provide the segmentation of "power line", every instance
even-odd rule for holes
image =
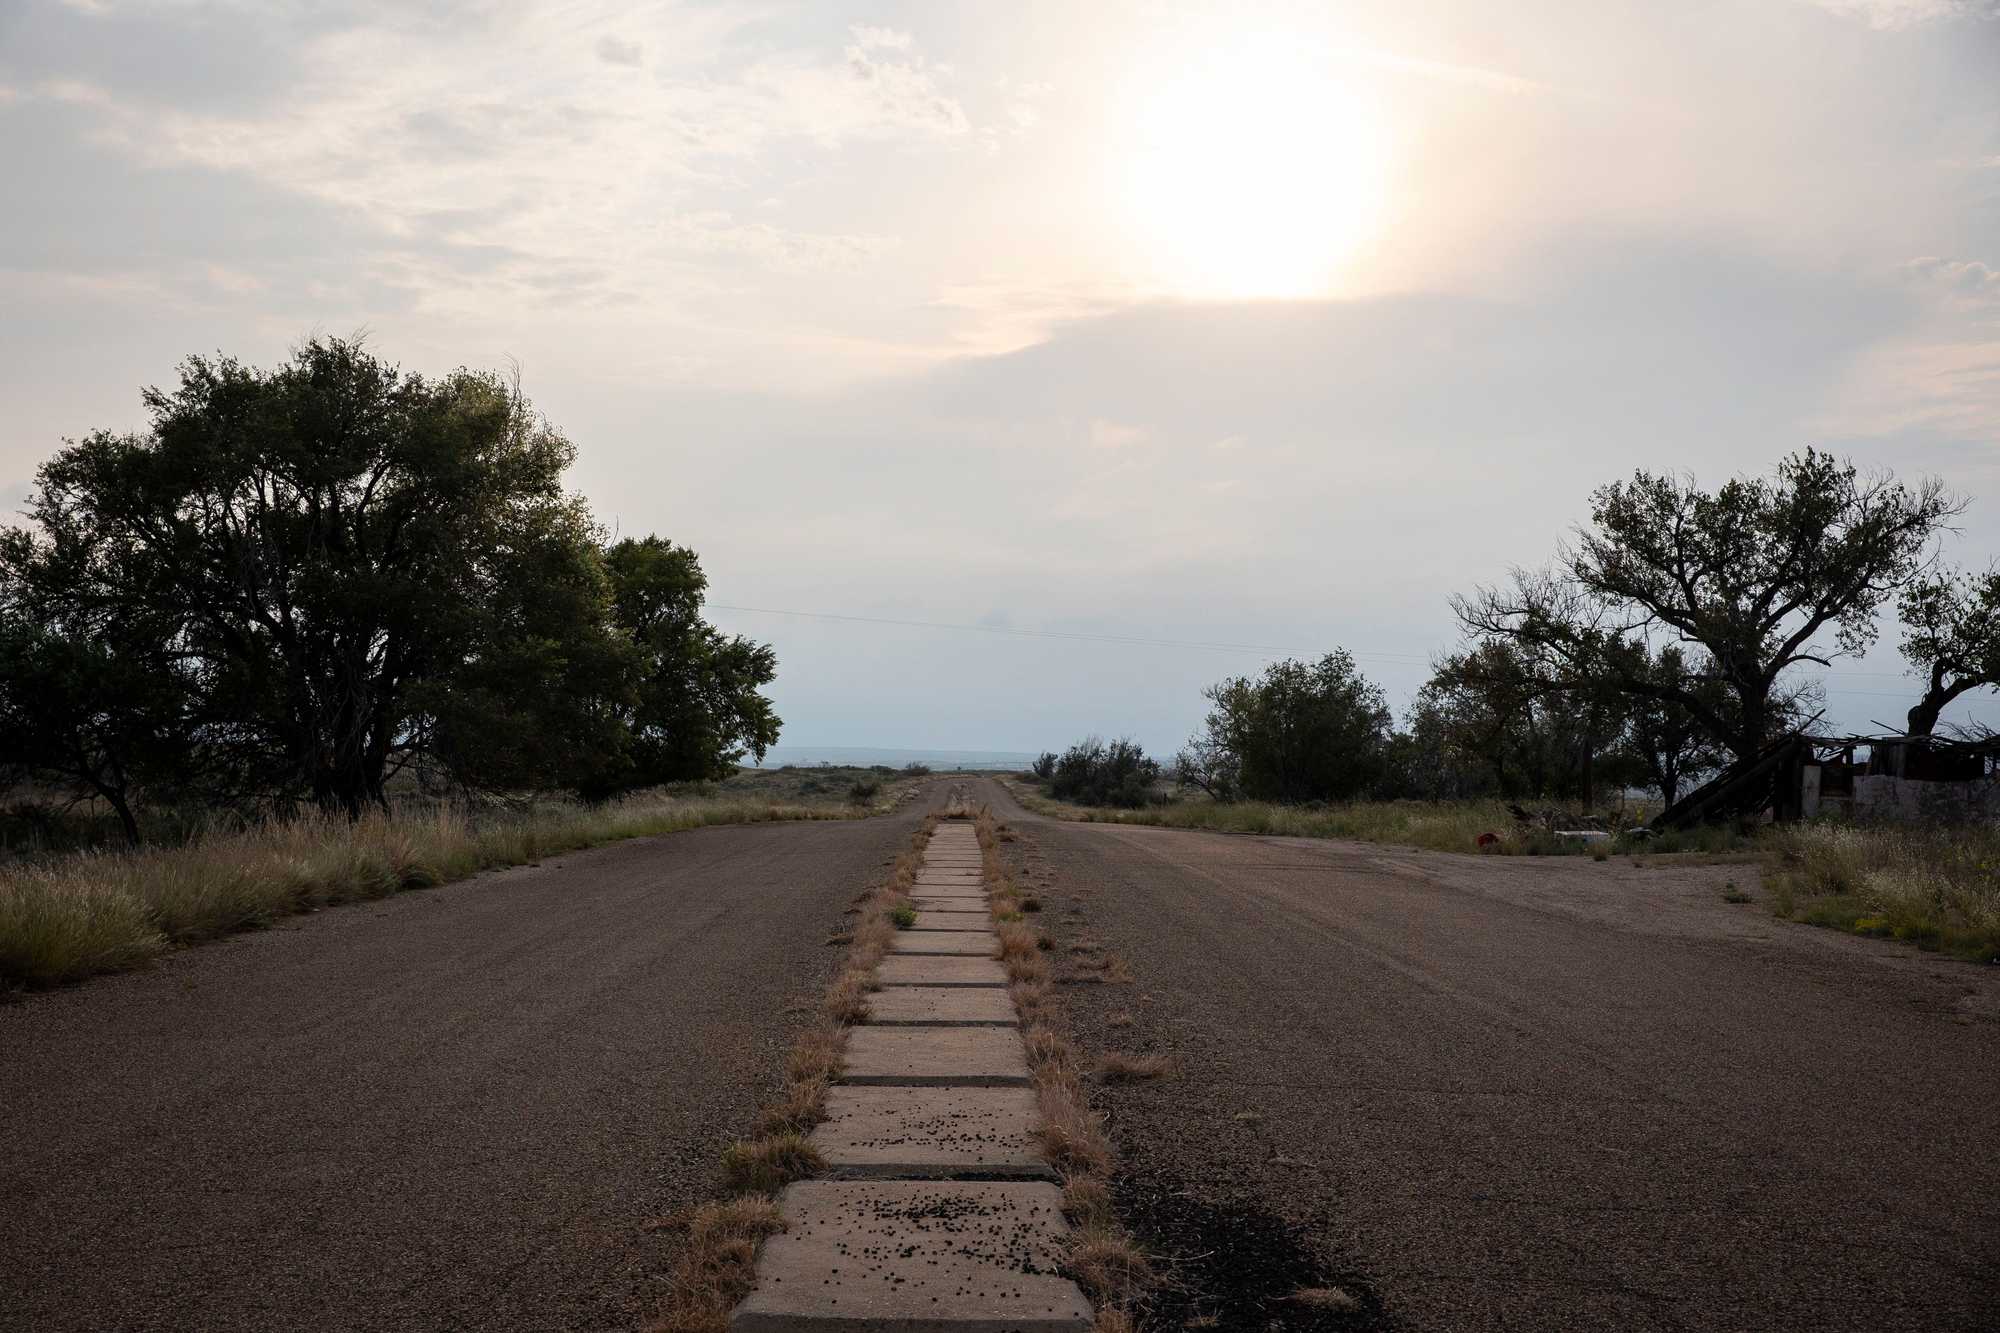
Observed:
[[[860,615],[755,607],[711,602],[706,605],[715,610],[843,622],[932,629],[1023,638],[1036,638],[1139,646],[1308,657],[1314,654],[1309,650],[1257,644],[1178,640],[1081,632],[1052,631]],[[1417,665],[1431,665],[1432,657],[1380,652],[1352,652],[1354,658]],[[1830,679],[1860,678],[1901,679],[1904,673],[1855,671],[1826,671],[1821,674]],[[1904,699],[1906,693],[1835,688],[1830,693]]]
[[[1305,650],[1266,645],[1175,640],[1078,632],[1049,631],[819,612],[750,607],[710,602],[708,607],[718,610],[834,621],[936,629],[1016,637],[1037,638],[1216,651],[1306,656],[1311,654]],[[1430,658],[1407,655],[1375,653],[1357,653],[1353,656],[1428,665]]]

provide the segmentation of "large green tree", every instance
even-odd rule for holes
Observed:
[[[602,794],[616,788],[725,777],[746,753],[760,760],[778,737],[781,721],[761,689],[776,677],[775,651],[742,637],[727,635],[701,619],[707,581],[695,552],[658,537],[620,540],[605,551],[615,625],[630,640],[635,656],[635,686],[621,713],[628,732],[621,762],[601,773],[586,794]]]
[[[1269,665],[1261,677],[1238,677],[1220,682],[1206,690],[1212,711],[1178,762],[1189,782],[1215,783],[1214,795],[1241,794],[1253,799],[1289,802],[1351,799],[1369,793],[1386,772],[1391,717],[1380,688],[1364,678],[1346,650],[1336,650],[1311,663],[1288,660]]]
[[[1788,672],[1861,652],[1877,637],[1877,611],[1927,567],[1934,539],[1963,505],[1933,479],[1907,486],[1889,478],[1868,478],[1827,454],[1810,449],[1785,457],[1770,476],[1733,479],[1711,493],[1687,477],[1642,472],[1593,492],[1591,521],[1543,574],[1516,572],[1512,585],[1453,600],[1460,621],[1475,637],[1508,640],[1553,674],[1580,681],[1606,681],[1629,696],[1680,707],[1711,738],[1737,757],[1748,757],[1796,720],[1799,688]],[[1679,677],[1658,673],[1651,645],[1663,639],[1687,646],[1696,665]]]
[[[412,759],[445,759],[460,782],[571,782],[617,748],[623,641],[610,625],[610,590],[587,511],[561,484],[573,447],[533,411],[514,384],[465,370],[435,380],[403,373],[349,340],[313,339],[273,371],[227,359],[188,359],[176,387],[144,394],[151,426],[139,434],[98,433],[66,447],[40,470],[28,527],[12,535],[18,573],[65,623],[149,625],[184,676],[194,743],[225,794],[314,803],[351,814],[384,800],[387,777]]]

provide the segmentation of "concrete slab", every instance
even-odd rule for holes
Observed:
[[[910,928],[913,932],[934,931],[959,931],[989,929],[991,924],[990,912],[982,909],[984,904],[968,903],[967,908],[975,910],[918,910],[914,925]]]
[[[996,959],[960,956],[914,955],[890,955],[877,966],[876,979],[881,987],[912,986],[1006,986],[1006,971]]]
[[[988,900],[984,895],[968,896],[927,896],[913,899],[912,903],[920,915],[926,911],[977,911],[983,913],[987,912]]]
[[[778,1199],[789,1227],[765,1242],[757,1258],[757,1287],[731,1316],[731,1333],[815,1333],[824,1329],[892,1333],[1086,1333],[1093,1315],[1076,1284],[1058,1273],[1065,1236],[1058,1186],[1043,1182],[806,1181],[790,1185]]]
[[[992,930],[970,931],[912,931],[898,931],[891,949],[892,954],[921,954],[984,957],[997,955],[998,937]]]
[[[869,1025],[981,1026],[1015,1026],[1019,1020],[1008,994],[1000,987],[946,986],[885,987],[868,995]]]
[[[976,1174],[984,1178],[1055,1179],[1054,1171],[1036,1155],[1032,1132],[1038,1115],[1033,1091],[1020,1088],[925,1088],[864,1086],[830,1088],[825,1103],[826,1118],[810,1136],[834,1178],[943,1179]]]
[[[861,1026],[850,1030],[843,1070],[837,1082],[848,1086],[888,1084],[916,1087],[966,1087],[1027,1086],[1029,1076],[1023,1044],[1017,1030],[994,1027]]]

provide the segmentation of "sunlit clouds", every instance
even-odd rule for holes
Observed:
[[[11,354],[0,363],[0,493],[17,499],[62,436],[137,424],[137,392],[189,352],[223,350],[269,364],[305,332],[367,330],[378,350],[418,370],[518,365],[530,394],[581,446],[575,478],[601,515],[696,546],[723,602],[959,623],[992,614],[1024,626],[1380,652],[1393,697],[1452,634],[1446,596],[1546,552],[1595,484],[1641,465],[1695,468],[1708,481],[1816,442],[1878,467],[1937,470],[1975,494],[1967,559],[2000,550],[2000,490],[1987,485],[2000,416],[2000,27],[1989,0],[1589,0],[939,4],[916,0],[509,3],[22,0],[0,7],[0,320]],[[747,622],[730,628],[781,638],[779,702],[796,742],[1037,747],[1098,727],[1170,747],[1219,664],[1205,656],[1130,663],[1077,649],[1073,717],[1019,696],[1034,648],[897,639],[889,658],[845,629]],[[951,735],[957,702],[985,690],[998,702]]]

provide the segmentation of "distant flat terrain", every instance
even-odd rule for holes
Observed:
[[[1721,901],[1729,877],[1754,885],[1754,868],[1441,855],[1358,844],[1055,822],[1024,813],[992,782],[979,789],[1021,832],[1008,850],[1038,894],[1059,943],[1093,938],[1130,964],[1134,983],[1062,988],[1087,1048],[1171,1053],[1183,1068],[1167,1081],[1099,1090],[1125,1161],[1127,1196],[1272,1219],[1363,1295],[1372,1313],[1322,1325],[1281,1304],[1220,1310],[1222,1327],[1574,1330],[1991,1330],[2000,1303],[2000,982],[1993,969],[1774,920],[1762,906]],[[1181,1279],[1200,1273],[1207,1242],[1179,1247]]]
[[[715,1190],[719,1149],[746,1128],[779,1071],[798,1005],[815,1001],[838,955],[823,945],[852,896],[874,883],[920,817],[917,807],[867,821],[713,828],[606,847],[423,892],[334,909],[175,955],[153,969],[0,1004],[0,1327],[20,1329],[631,1329],[651,1314],[671,1265],[672,1232],[643,1228]]]

